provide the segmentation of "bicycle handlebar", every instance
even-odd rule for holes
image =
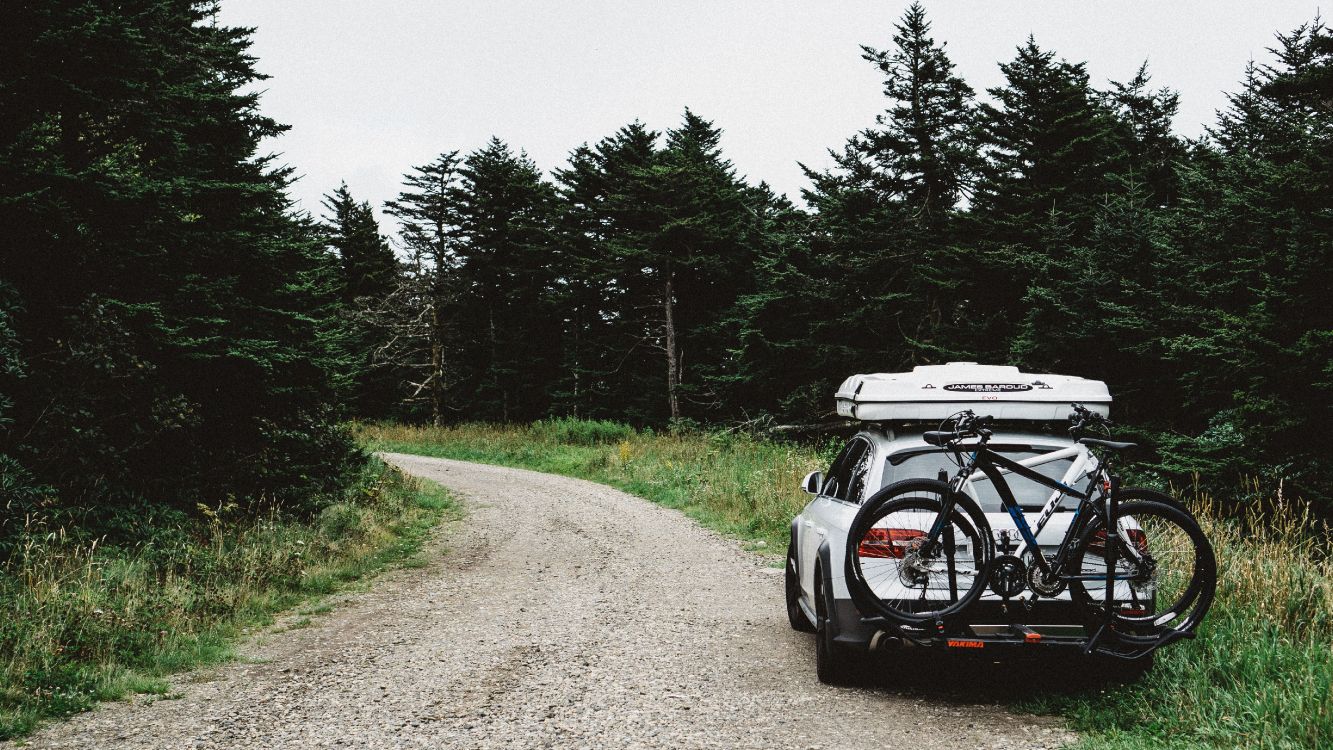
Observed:
[[[1092,411],[1078,403],[1074,403],[1069,418],[1070,425],[1069,432],[1076,437],[1081,436],[1084,431],[1093,426],[1101,426],[1108,427],[1113,426],[1113,422],[1108,418]]]
[[[970,433],[988,438],[991,433],[989,427],[995,419],[990,415],[979,416],[969,410],[962,413],[956,422],[955,431],[962,433]]]
[[[930,431],[925,434],[925,440],[930,443],[941,446],[971,437],[991,438],[992,432],[990,427],[994,421],[993,415],[976,415],[972,410],[965,410],[953,419],[954,430]],[[1079,437],[1088,429],[1095,426],[1110,427],[1114,424],[1110,419],[1088,409],[1080,403],[1074,403],[1069,418],[1071,435]]]
[[[968,410],[959,414],[954,420],[954,429],[950,431],[929,431],[923,434],[923,439],[927,442],[935,445],[944,446],[969,437],[980,437],[984,440],[988,440],[992,434],[990,427],[995,418],[989,415],[979,416]]]

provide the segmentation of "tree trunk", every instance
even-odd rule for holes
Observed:
[[[498,336],[495,318],[495,308],[493,302],[488,305],[488,335],[490,351],[490,374],[494,390],[499,391],[501,403],[501,423],[509,423],[509,392],[507,382],[502,382],[499,373],[498,350]]]
[[[678,395],[679,377],[679,371],[675,324],[674,319],[674,273],[668,264],[666,269],[663,293],[663,300],[665,331],[665,344],[668,374],[668,396],[671,418],[675,420],[681,417]]]
[[[580,415],[579,403],[580,393],[580,368],[581,364],[580,351],[580,333],[583,319],[581,306],[571,317],[573,321],[573,418],[578,419]]]
[[[440,316],[440,308],[438,299],[432,302],[431,362],[431,389],[432,423],[438,427],[443,425],[443,351]]]

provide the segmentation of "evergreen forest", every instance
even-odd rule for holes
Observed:
[[[740,174],[722,149],[722,125],[691,109],[663,130],[636,121],[588,141],[548,174],[513,143],[444,144],[403,170],[401,194],[382,207],[358,199],[355,185],[331,185],[315,212],[297,210],[288,195],[293,169],[267,154],[264,140],[289,128],[263,114],[249,29],[219,26],[207,0],[54,0],[8,6],[0,48],[0,392],[0,556],[25,516],[42,511],[112,536],[224,506],[307,515],[354,480],[364,459],[344,427],[349,421],[526,422],[552,417],[607,419],[660,430],[830,423],[833,387],[849,374],[969,360],[1107,380],[1123,430],[1154,445],[1149,464],[1161,481],[1201,481],[1234,497],[1246,481],[1333,506],[1333,459],[1319,442],[1333,409],[1333,199],[1333,33],[1319,20],[1274,34],[1272,62],[1250,64],[1202,139],[1182,139],[1173,128],[1179,97],[1145,65],[1112,82],[1092,81],[1076,50],[1055,51],[1030,38],[999,64],[1004,84],[981,92],[960,78],[919,4],[860,52],[882,79],[883,113],[832,148],[833,168],[810,170],[801,196],[785,196]]]

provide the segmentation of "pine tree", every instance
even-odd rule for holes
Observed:
[[[571,152],[567,168],[558,172],[558,209],[555,219],[560,253],[557,262],[561,271],[555,279],[555,300],[562,321],[562,355],[559,374],[552,385],[552,408],[553,412],[578,417],[594,415],[606,408],[608,381],[602,376],[617,369],[616,364],[610,360],[613,322],[604,312],[610,308],[613,291],[603,283],[604,267],[597,251],[602,233],[599,200],[601,180],[595,152],[585,144]]]
[[[386,239],[380,234],[378,223],[369,202],[356,202],[344,182],[336,191],[325,196],[324,205],[326,211],[325,224],[328,245],[336,252],[340,264],[342,297],[348,305],[360,297],[383,297],[392,291],[400,275],[400,265]]]
[[[285,192],[289,174],[258,154],[259,142],[286,129],[259,112],[248,30],[214,24],[215,3],[184,0],[135,0],[114,4],[56,1],[7,8],[0,74],[0,221],[9,228],[0,247],[0,266],[22,303],[12,321],[28,376],[5,384],[13,402],[13,428],[0,439],[0,452],[17,457],[69,504],[91,503],[105,511],[142,498],[187,509],[229,497],[307,508],[344,483],[354,452],[338,427],[320,319],[328,291],[317,282],[325,256],[303,222],[294,217]]]
[[[747,283],[752,254],[753,199],[720,151],[721,132],[711,123],[686,109],[680,126],[667,132],[664,145],[659,145],[660,135],[635,122],[594,146],[575,151],[569,168],[557,174],[566,203],[574,210],[566,223],[576,234],[569,238],[569,248],[586,256],[578,266],[593,272],[600,287],[601,322],[592,326],[599,338],[595,343],[582,336],[579,350],[596,352],[583,359],[600,363],[590,385],[617,403],[632,420],[649,422],[682,418],[718,409],[717,384],[728,380],[730,349],[726,344],[725,319]],[[661,354],[655,367],[642,353],[651,351]],[[661,389],[645,389],[645,383],[662,383]]]
[[[1153,206],[1168,206],[1174,204],[1178,190],[1177,168],[1187,159],[1186,145],[1172,131],[1173,121],[1179,109],[1179,95],[1168,89],[1152,90],[1146,61],[1128,82],[1112,82],[1110,90],[1104,96],[1105,104],[1118,122],[1117,134],[1119,143],[1115,152],[1118,158],[1110,162],[1110,170],[1131,183],[1144,185],[1151,195]]]
[[[561,324],[553,302],[558,269],[553,217],[555,191],[526,154],[516,154],[504,143],[494,137],[487,146],[467,156],[460,170],[461,179],[453,194],[459,217],[458,241],[454,252],[456,264],[451,273],[466,302],[455,311],[458,337],[452,348],[462,370],[457,399],[469,417],[503,421],[537,419],[547,414],[560,358]]]
[[[684,417],[684,401],[698,414],[714,412],[722,407],[715,385],[726,378],[734,366],[727,355],[730,332],[724,321],[739,296],[748,290],[754,253],[753,222],[757,203],[720,149],[721,130],[686,108],[681,125],[667,132],[663,160],[665,222],[656,241],[654,254],[662,289],[663,347],[666,353],[668,402],[674,419]]]
[[[1145,414],[1159,413],[1160,403],[1151,403],[1152,385],[1142,375],[1160,362],[1160,348],[1153,343],[1154,323],[1170,316],[1163,292],[1173,276],[1165,260],[1178,258],[1171,247],[1167,209],[1174,203],[1179,189],[1177,171],[1186,161],[1185,145],[1171,131],[1178,98],[1170,91],[1152,91],[1145,64],[1127,84],[1112,82],[1110,91],[1100,96],[1110,130],[1088,132],[1106,139],[1100,170],[1104,176],[1100,194],[1083,201],[1067,200],[1065,210],[1054,210],[1045,217],[1044,234],[1036,244],[1016,245],[1011,257],[1027,259],[1023,267],[1029,272],[1018,323],[1012,334],[1009,351],[1015,360],[1034,367],[1059,371],[1080,369],[1087,375],[1109,381],[1131,406],[1121,414],[1130,420],[1135,405]]]
[[[1316,22],[1279,37],[1277,66],[1249,66],[1242,87],[1210,133],[1216,148],[1200,154],[1186,184],[1176,240],[1187,261],[1180,266],[1196,301],[1191,322],[1166,340],[1166,352],[1197,409],[1193,421],[1178,424],[1199,436],[1171,447],[1170,457],[1176,466],[1209,467],[1216,476],[1232,477],[1241,472],[1287,478],[1290,493],[1323,498],[1333,497],[1329,461],[1307,439],[1333,415],[1333,317],[1326,299],[1333,259],[1333,113],[1321,83],[1333,66],[1328,30]]]
[[[973,136],[973,91],[955,72],[943,45],[933,41],[922,6],[914,3],[896,26],[891,49],[863,47],[864,57],[882,73],[886,107],[873,126],[850,138],[840,151],[830,152],[837,166],[828,172],[805,171],[813,186],[803,194],[814,212],[807,236],[796,242],[789,237],[766,245],[759,290],[748,302],[764,304],[746,330],[747,352],[800,351],[812,362],[837,362],[845,372],[890,370],[954,356],[953,328],[957,314],[957,279],[968,271],[951,247],[957,208],[979,168]],[[807,396],[813,391],[829,391],[840,376],[823,368],[812,368],[814,382],[794,383],[791,395],[783,399],[791,408],[800,403],[827,408],[827,399]]]
[[[590,323],[581,343],[589,377],[585,392],[597,395],[587,416],[620,418],[636,422],[658,422],[670,415],[665,389],[648,385],[666,382],[658,373],[664,370],[646,356],[662,342],[661,317],[664,307],[655,267],[646,265],[653,241],[664,220],[661,209],[661,170],[660,135],[635,121],[591,147],[576,151],[568,168],[555,174],[570,215],[566,222],[579,234],[570,238],[570,249],[583,254],[576,265],[588,272],[589,281],[600,289],[597,322]]]
[[[811,250],[811,216],[763,184],[755,189],[757,248],[750,291],[739,298],[734,313],[736,374],[726,388],[733,403],[741,405],[743,413],[751,417],[769,416],[808,418],[828,409],[828,389],[835,374],[829,372],[826,325],[837,317],[828,300],[840,298],[840,285],[848,276],[831,274]]]
[[[958,295],[965,303],[969,346],[980,359],[1037,364],[1041,357],[1031,355],[1021,324],[1035,315],[1032,309],[1071,291],[1073,249],[1082,243],[1094,225],[1098,200],[1111,188],[1110,167],[1119,154],[1115,139],[1116,121],[1090,86],[1084,64],[1059,60],[1030,38],[1011,62],[1000,64],[1006,85],[988,90],[995,103],[983,103],[980,108],[979,135],[987,161],[979,176],[959,248],[971,260],[969,279]]]
[[[884,77],[883,93],[890,105],[876,118],[876,127],[866,129],[849,141],[842,154],[836,156],[840,168],[856,182],[900,202],[925,226],[939,226],[965,193],[977,166],[975,143],[971,143],[973,90],[955,73],[944,47],[929,36],[930,26],[920,3],[913,3],[896,26],[891,49],[879,50],[863,45],[863,58],[875,65]]]
[[[1040,227],[1053,216],[1079,233],[1089,224],[1087,207],[1106,187],[1104,168],[1114,155],[1113,121],[1090,86],[1084,64],[1056,60],[1053,52],[1041,50],[1031,37],[1013,61],[999,65],[1007,83],[988,92],[997,104],[981,104],[981,126],[988,163],[975,192],[973,212],[991,225],[990,234],[998,233],[1000,242],[1029,243],[1041,234]]]
[[[356,202],[345,183],[324,199],[326,214],[322,228],[324,240],[335,255],[331,284],[337,291],[340,303],[331,316],[331,347],[340,354],[335,385],[354,416],[361,418],[385,418],[395,412],[397,386],[403,376],[402,370],[376,356],[388,338],[379,327],[370,323],[362,311],[383,306],[393,295],[402,280],[402,269],[387,241],[381,234],[373,210],[367,202]]]

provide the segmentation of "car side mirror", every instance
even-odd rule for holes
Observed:
[[[807,493],[813,495],[818,494],[821,488],[823,479],[822,471],[813,471],[806,475],[802,482],[802,489]]]

